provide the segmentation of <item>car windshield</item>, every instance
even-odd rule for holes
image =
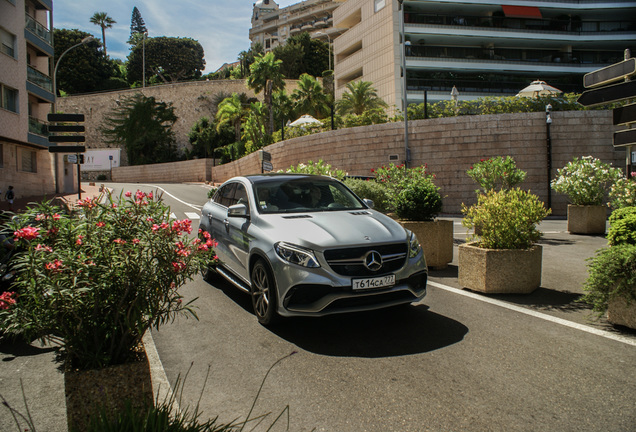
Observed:
[[[299,179],[279,179],[260,182],[254,185],[254,190],[260,213],[291,213],[325,211],[350,210],[362,209],[367,207],[354,194],[341,183],[333,180],[325,179],[314,179],[303,178]]]

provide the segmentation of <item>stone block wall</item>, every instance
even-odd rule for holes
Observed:
[[[211,181],[210,175],[212,171],[212,167],[213,163],[212,159],[197,159],[195,160],[157,164],[133,166],[113,168],[112,181],[123,183],[150,182],[184,183],[187,182],[207,182]]]

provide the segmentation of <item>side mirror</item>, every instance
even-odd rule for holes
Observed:
[[[244,204],[236,204],[229,207],[227,212],[227,216],[230,217],[238,217],[249,218],[249,215],[247,210],[247,206]]]
[[[374,207],[374,202],[372,200],[364,198],[363,201],[369,208],[373,209]]]

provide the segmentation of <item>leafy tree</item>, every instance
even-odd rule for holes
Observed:
[[[241,138],[241,124],[247,113],[245,106],[246,98],[243,99],[239,94],[235,93],[231,97],[224,99],[220,104],[219,102],[216,115],[217,123],[217,131],[220,131],[222,127],[228,124],[233,125],[235,132],[235,136],[237,143]]]
[[[250,75],[247,79],[247,86],[255,91],[256,95],[262,90],[264,94],[264,103],[266,104],[269,115],[269,122],[267,134],[271,135],[273,131],[273,122],[272,93],[285,87],[284,77],[280,71],[282,60],[276,60],[273,52],[269,52],[261,56],[257,56],[254,62],[250,67]]]
[[[195,157],[201,158],[216,157],[217,153],[217,149],[233,143],[234,135],[234,131],[232,127],[228,125],[217,130],[216,122],[203,116],[192,128],[188,135],[191,146],[190,150],[186,152],[186,159],[191,159]]]
[[[111,28],[116,22],[115,20],[108,16],[106,12],[97,12],[90,18],[90,22],[101,27],[102,35],[102,40],[104,51],[104,55],[107,55],[106,43],[105,32],[106,28]]]
[[[295,104],[284,88],[273,93],[273,104],[275,124],[280,125],[285,124],[289,120],[295,119],[297,115],[295,111]]]
[[[264,54],[264,50],[261,43],[257,43],[247,51],[241,51],[239,54],[238,59],[240,63],[240,77],[243,78],[247,77],[249,73],[251,64],[255,61],[256,56]]]
[[[146,38],[145,47],[145,56],[146,76],[150,81],[153,77],[164,82],[176,82],[182,80],[196,79],[200,77],[205,66],[204,51],[198,41],[188,38],[166,37]],[[142,44],[138,44],[132,48],[128,58],[128,79],[130,83],[142,81],[143,49]]]
[[[312,39],[308,32],[304,32],[300,34],[292,36],[286,40],[285,45],[278,46],[272,51],[277,59],[283,60],[281,71],[287,79],[297,79],[304,73],[314,76],[321,76],[323,72],[328,69],[329,61],[329,45],[317,39]]]
[[[133,9],[132,13],[130,31],[130,37],[128,43],[134,46],[138,44],[143,36],[143,34],[147,34],[148,32],[147,28],[143,19],[140,12],[136,6]]]
[[[154,97],[146,97],[141,94],[137,94],[122,101],[119,107],[115,108],[105,119],[102,125],[101,131],[107,138],[107,142],[123,146],[126,151],[130,165],[136,165],[169,162],[177,159],[172,128],[177,119],[172,105],[164,102],[157,102]]]
[[[251,153],[263,147],[269,143],[268,135],[266,133],[266,126],[268,114],[267,110],[263,103],[259,101],[250,104],[244,128],[244,140],[246,143],[246,152]]]
[[[297,84],[297,89],[293,91],[291,98],[296,104],[295,108],[296,112],[303,114],[309,114],[317,118],[322,118],[326,116],[328,112],[328,107],[327,96],[323,91],[323,89],[319,81],[314,77],[307,74],[302,74]]]
[[[385,108],[389,105],[377,96],[376,90],[372,87],[372,83],[368,81],[357,81],[353,82],[349,82],[346,86],[348,91],[343,94],[342,99],[338,101],[337,106],[338,111],[340,115],[355,114],[359,115],[363,114],[366,110],[370,110],[380,108]]]
[[[99,41],[94,41],[81,45],[67,52],[59,63],[56,78],[58,92],[62,91],[69,94],[92,92],[113,88],[111,82],[122,76],[115,61],[108,59],[105,52],[97,49],[100,45]],[[69,48],[79,43],[91,34],[76,29],[72,30],[66,29],[54,29],[53,35],[54,39],[54,55],[57,60]],[[119,88],[121,88],[121,82],[119,82]]]

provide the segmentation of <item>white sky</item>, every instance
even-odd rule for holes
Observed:
[[[53,0],[53,24],[55,28],[76,29],[88,32],[101,40],[101,28],[89,22],[94,12],[105,12],[117,22],[112,28],[106,30],[106,46],[108,55],[112,58],[125,60],[128,55],[130,46],[126,42],[130,35],[130,27],[133,7],[138,7],[149,33],[149,37],[167,36],[174,37],[188,37],[196,40],[203,46],[206,63],[205,73],[213,72],[225,63],[235,62],[240,51],[248,50],[250,46],[249,33],[254,0],[85,0]],[[300,2],[291,0],[281,0],[277,2],[281,8]]]

